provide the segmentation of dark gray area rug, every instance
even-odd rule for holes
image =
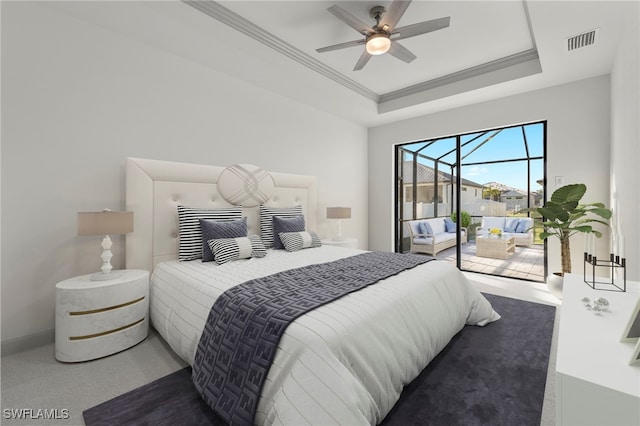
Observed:
[[[466,326],[428,366],[403,391],[401,398],[381,424],[386,426],[413,425],[466,425],[519,426],[540,424],[549,357],[555,317],[555,307],[485,294],[502,318],[484,327]]]
[[[406,386],[399,401],[381,424],[388,426],[411,425],[540,425],[541,414],[556,307],[485,294],[502,319],[483,327],[466,326],[411,384]],[[220,425],[224,424],[199,397],[191,381],[191,368],[185,368],[83,412],[87,426],[112,425]]]

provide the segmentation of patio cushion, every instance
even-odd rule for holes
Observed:
[[[428,245],[432,244],[433,240],[433,238],[431,237],[427,237],[417,236],[419,237],[414,237],[413,242],[414,244],[423,245]]]
[[[531,218],[521,218],[519,221],[515,231],[517,233],[526,233],[532,226],[532,222],[533,222]]]
[[[488,230],[493,228],[497,228],[503,230],[504,230],[505,224],[505,217],[483,217],[482,222],[482,229],[484,229]]]
[[[456,236],[455,234],[449,233],[442,233],[436,235],[435,238],[436,243],[439,243],[444,241],[455,240]]]
[[[426,221],[421,221],[419,224],[419,228],[420,232],[418,233],[422,234],[433,235],[434,233],[429,223],[425,220]]]
[[[411,221],[407,223],[409,224],[407,225],[411,228],[411,232],[413,235],[417,235],[422,233],[420,229],[420,223],[422,222],[416,221]],[[418,237],[421,238],[425,238],[423,237]]]
[[[514,233],[512,232],[517,232],[516,229],[521,219],[517,218],[512,218],[510,217],[505,219],[504,231],[507,232]]]
[[[424,245],[428,244],[432,244],[434,238],[436,244],[446,241],[455,240],[457,235],[454,233],[441,233],[435,235],[435,237],[415,237],[413,240],[414,244],[420,244]],[[465,231],[462,231],[463,236]]]
[[[446,218],[444,219],[445,223],[445,229],[447,233],[451,233],[456,232],[456,225],[451,218]]]
[[[433,219],[429,219],[425,220],[425,223],[428,223],[430,227],[433,234],[436,235],[444,233],[446,233],[444,218],[431,218]]]

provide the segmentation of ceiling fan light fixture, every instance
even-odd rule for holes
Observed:
[[[365,48],[352,71],[358,71],[362,69],[373,55],[381,55],[388,52],[392,56],[406,63],[410,63],[418,57],[396,41],[436,31],[450,26],[450,17],[439,18],[398,27],[398,23],[409,6],[412,0],[392,0],[387,9],[383,6],[376,6],[370,9],[369,14],[376,21],[375,25],[369,25],[363,22],[346,10],[336,4],[326,9],[333,15],[359,33],[359,39],[320,48],[315,51],[319,53],[365,45]],[[392,34],[394,36],[393,45],[391,38]]]
[[[385,53],[390,49],[391,41],[387,34],[381,33],[376,33],[367,38],[365,47],[367,52],[372,55],[380,55]]]

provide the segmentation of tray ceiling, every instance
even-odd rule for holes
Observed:
[[[43,2],[43,4],[154,46],[278,94],[367,126],[371,126],[609,73],[625,26],[634,22],[630,19],[631,1],[568,1],[516,0],[486,1],[482,0],[452,1],[413,0],[398,24],[403,26],[422,21],[450,16],[450,27],[404,40],[402,44],[418,56],[408,64],[387,54],[373,57],[362,71],[352,71],[363,47],[317,53],[317,48],[357,39],[359,34],[326,10],[335,3],[364,22],[373,24],[368,11],[374,6],[388,6],[390,1],[211,1],[185,1],[79,2]],[[594,43],[571,51],[567,49],[567,39],[595,29],[598,33]]]

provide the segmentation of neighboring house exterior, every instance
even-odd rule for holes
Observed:
[[[535,197],[533,193],[529,195],[529,204],[527,204],[527,196],[526,192],[515,190],[510,190],[501,193],[500,200],[506,204],[506,208],[508,212],[516,213],[521,210],[528,208],[528,205],[532,207],[535,206]]]
[[[498,182],[489,182],[484,185],[486,189],[484,198],[488,200],[491,195],[493,200],[499,201],[505,204],[506,211],[510,213],[516,213],[521,210],[530,207],[536,207],[541,205],[542,198],[542,194],[540,191],[532,192],[528,195],[529,201],[529,205],[527,202],[527,191],[505,185]],[[490,193],[489,189],[493,190],[491,194]],[[495,191],[496,194],[492,196]]]
[[[416,195],[417,209],[416,218],[450,215],[456,200],[455,195],[455,177],[439,169],[437,177],[434,169],[418,162],[415,182],[416,186]],[[403,190],[404,218],[409,219],[413,218],[414,182],[413,161],[404,161],[402,173],[403,181],[402,186]],[[461,183],[461,198],[462,206],[475,204],[482,201],[482,197],[484,186],[475,182],[462,178]]]
[[[534,202],[533,206],[538,207],[542,206],[542,202],[543,196],[542,192],[537,192],[539,191],[535,192],[531,195],[534,197]]]

